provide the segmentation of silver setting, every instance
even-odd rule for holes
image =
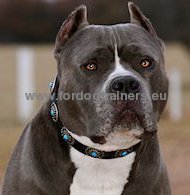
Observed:
[[[75,142],[74,138],[70,135],[67,128],[65,127],[64,126],[61,130],[61,135],[64,141],[68,143],[69,145],[73,145]],[[64,139],[65,136],[67,136],[67,139]]]
[[[53,93],[55,86],[56,80],[56,76],[53,81],[49,83],[49,89],[50,93]]]
[[[104,152],[103,151],[99,151],[99,150],[93,148],[87,147],[85,151],[86,155],[87,155],[93,158],[103,158],[104,154]],[[92,155],[94,152],[96,155],[97,156]]]
[[[51,106],[50,110],[50,114],[52,118],[53,122],[57,122],[58,120],[58,115],[59,117],[57,105],[54,103],[52,103]]]

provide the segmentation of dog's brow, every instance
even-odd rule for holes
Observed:
[[[92,50],[83,58],[84,60],[82,61],[89,59],[98,58],[110,56],[110,53],[113,57],[114,55],[114,48],[110,47],[112,46],[108,46],[106,47],[100,47]]]
[[[104,47],[96,48],[92,53],[106,52],[112,52],[114,55],[114,48],[111,47],[113,46],[106,46],[108,47]]]
[[[125,45],[121,46],[120,51],[124,51],[122,50],[126,51],[135,52],[139,52],[143,50],[143,49],[138,46],[139,45],[132,44],[130,45]]]
[[[125,54],[125,58],[128,55],[132,56],[131,55],[132,53],[133,57],[135,55],[144,56],[148,56],[153,58],[154,60],[154,55],[152,55],[151,50],[151,46],[150,48],[146,47],[146,45],[143,46],[145,47],[140,47],[136,45],[132,44],[134,45],[130,45],[122,46],[120,47],[119,52],[121,54]]]

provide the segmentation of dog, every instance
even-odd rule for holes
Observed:
[[[101,25],[89,25],[87,18],[87,9],[83,5],[74,10],[68,17],[61,27],[56,38],[55,49],[54,53],[57,63],[58,76],[51,84],[51,96],[42,106],[40,110],[24,130],[10,160],[4,181],[3,195],[113,195],[171,195],[171,190],[165,164],[160,151],[157,133],[157,126],[166,104],[168,91],[168,81],[165,70],[163,52],[165,47],[150,22],[133,2],[129,2],[130,23],[107,26]],[[98,98],[82,99],[71,99],[66,100],[59,97],[60,92],[64,94],[77,94],[82,92],[92,96],[96,94]],[[151,98],[153,94],[167,94],[164,100]],[[127,99],[126,95],[132,94],[135,98]],[[120,98],[111,99],[110,93]]]

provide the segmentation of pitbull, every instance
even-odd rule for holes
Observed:
[[[38,113],[26,127],[16,147],[8,166],[4,182],[3,195],[134,195],[170,195],[171,192],[166,169],[159,147],[157,132],[157,124],[165,107],[167,99],[153,99],[151,94],[168,94],[168,82],[164,68],[163,43],[158,37],[152,25],[136,5],[131,2],[128,4],[131,23],[108,26],[98,25],[88,25],[86,6],[81,6],[71,13],[61,27],[56,38],[55,51],[55,56],[58,66],[58,74],[51,86],[51,92],[55,96],[49,98],[43,105]],[[70,94],[83,92],[84,94],[97,95],[102,98],[95,98],[79,100],[75,99],[66,100],[59,98],[59,92]],[[104,96],[106,94],[116,94],[121,98],[113,100]],[[127,95],[131,94],[136,97],[130,100],[126,98],[122,99],[121,94]]]

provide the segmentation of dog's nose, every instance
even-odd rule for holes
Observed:
[[[132,93],[139,93],[141,89],[140,83],[134,78],[130,76],[126,76],[128,77],[118,77],[113,80],[110,85],[110,89],[111,93],[123,93],[127,94]]]

